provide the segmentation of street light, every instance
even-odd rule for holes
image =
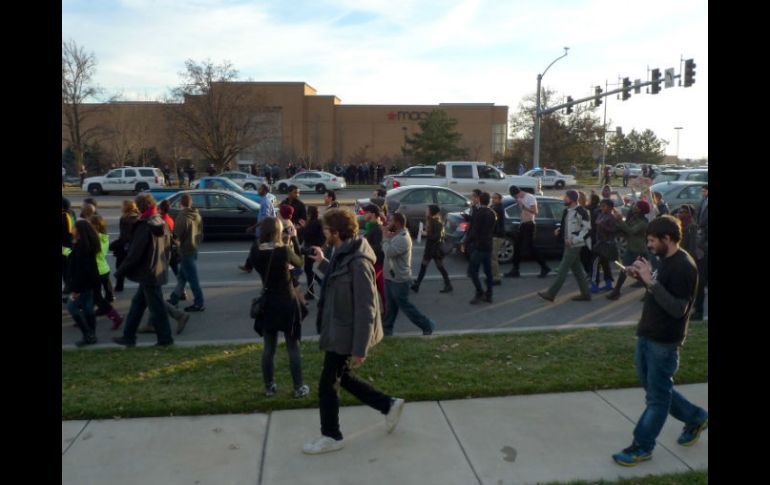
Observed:
[[[542,74],[538,74],[537,79],[536,108],[536,115],[534,135],[534,142],[533,165],[534,169],[539,168],[540,131],[540,120],[541,116],[540,109],[540,101],[541,81],[548,69],[556,62],[562,58],[567,56],[569,47],[564,47],[564,54],[551,62]]]
[[[684,128],[682,127],[674,127],[675,130],[677,130],[677,145],[676,152],[677,162],[679,159],[679,140],[680,130]]]

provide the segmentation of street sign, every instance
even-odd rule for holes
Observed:
[[[665,88],[669,88],[674,86],[674,71],[673,67],[665,70],[664,83]]]

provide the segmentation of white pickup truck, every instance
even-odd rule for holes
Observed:
[[[540,179],[536,177],[507,175],[495,167],[482,161],[444,161],[436,164],[436,175],[432,177],[404,177],[394,176],[392,186],[394,188],[411,185],[426,185],[447,187],[464,195],[470,195],[475,188],[490,193],[498,192],[503,195],[508,195],[510,186],[518,186],[521,190],[542,196],[542,187]]]

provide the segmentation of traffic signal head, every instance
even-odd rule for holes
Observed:
[[[622,100],[624,101],[630,98],[631,96],[630,89],[631,91],[631,84],[630,79],[626,77],[627,78],[623,78],[622,85],[623,85]]]
[[[660,92],[660,88],[661,72],[658,68],[652,70],[651,74],[653,83],[651,86],[651,94],[657,94]]]
[[[571,104],[567,106],[566,111],[567,114],[571,114],[573,111],[572,105]],[[573,99],[571,96],[568,96],[567,99],[567,103],[572,103]]]
[[[696,65],[693,59],[689,59],[685,61],[684,83],[684,87],[688,87],[694,84],[695,70]]]
[[[596,86],[595,89],[595,95],[594,106],[597,107],[602,104],[602,102],[601,95],[603,91],[600,86]]]

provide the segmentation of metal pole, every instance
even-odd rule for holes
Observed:
[[[564,54],[551,62],[542,74],[538,74],[537,81],[536,106],[536,114],[534,135],[533,162],[533,169],[539,168],[540,131],[540,120],[541,116],[540,103],[540,98],[541,80],[549,68],[556,62],[567,55],[569,47],[564,47]]]
[[[542,74],[538,74],[537,79],[536,108],[536,114],[534,130],[534,143],[533,166],[532,168],[535,169],[539,168],[540,133],[540,120],[541,116],[540,111],[540,95]]]
[[[677,127],[673,128],[677,131],[677,145],[676,152],[677,162],[679,159],[679,140],[680,130],[684,128],[682,127]]]
[[[605,98],[604,106],[603,133],[603,143],[602,156],[601,163],[598,176],[599,176],[598,184],[601,184],[601,179],[603,176],[603,172],[605,164],[606,150],[606,129],[607,127],[606,122],[607,108],[607,104],[609,97]],[[608,89],[608,82],[609,81],[605,80],[605,93]]]

